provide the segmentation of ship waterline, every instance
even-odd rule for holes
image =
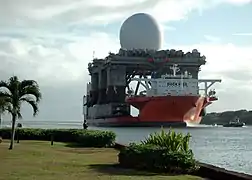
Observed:
[[[138,121],[140,120],[136,117],[128,116],[124,116],[120,117],[107,118],[99,119],[91,119],[87,122],[90,126],[103,127],[163,127],[186,127],[186,122],[180,121],[165,121],[167,122],[161,121],[156,120],[158,119],[154,119],[151,121]]]

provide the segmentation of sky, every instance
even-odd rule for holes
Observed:
[[[40,111],[36,119],[43,120],[82,120],[82,98],[86,90],[86,84],[90,79],[87,69],[87,65],[92,59],[94,50],[96,57],[101,58],[107,56],[109,52],[118,52],[120,45],[118,36],[121,25],[126,18],[135,13],[143,12],[152,15],[159,23],[164,35],[162,49],[174,49],[186,51],[197,49],[206,56],[207,64],[201,68],[200,78],[222,78],[222,83],[214,85],[219,99],[207,109],[208,112],[244,109],[252,109],[252,52],[252,4],[251,0],[109,0],[105,1],[99,0],[11,0],[0,0],[0,80],[7,80],[11,75],[16,75],[21,79],[35,79],[40,85],[43,98],[40,104]],[[22,109],[24,119],[33,119],[30,106],[24,105]]]

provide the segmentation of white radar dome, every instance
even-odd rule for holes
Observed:
[[[136,49],[140,49],[159,50],[161,47],[161,34],[159,26],[155,19],[151,16],[147,14],[143,13],[138,13],[131,16],[123,22],[123,23],[120,30],[120,40],[121,48],[128,49],[126,50]]]

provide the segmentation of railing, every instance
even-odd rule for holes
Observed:
[[[181,79],[181,90],[179,90],[175,88],[174,89],[177,93],[173,94],[175,95],[198,95],[201,93],[198,91],[203,90],[204,94],[203,96],[208,97],[214,98],[214,97],[218,98],[215,95],[215,91],[214,94],[210,95],[208,93],[209,88],[215,83],[217,82],[221,82],[221,80],[219,79],[193,79],[197,81],[198,87],[200,83],[204,83],[204,88],[200,89],[199,86],[196,91],[197,92],[196,94],[192,91],[196,90],[191,85],[190,91],[184,92],[183,93],[184,83],[182,82],[186,81],[185,79]],[[146,90],[148,96],[157,96],[162,94],[163,96],[163,93],[159,94],[154,92],[156,91],[154,90],[158,90],[159,87],[153,87],[155,86],[154,85],[157,86],[157,83],[159,81],[165,82],[163,81],[171,82],[172,79],[164,79],[160,78],[158,79],[140,78],[132,78],[132,81],[136,81],[142,85]],[[148,84],[153,84],[153,85],[152,87]],[[167,95],[169,95],[169,92],[167,92]],[[172,96],[173,93],[170,92]],[[180,94],[179,91],[182,91]],[[211,84],[208,84],[209,83]]]

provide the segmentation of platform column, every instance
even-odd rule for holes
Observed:
[[[106,104],[106,95],[107,79],[107,75],[106,70],[101,69],[99,72],[99,93],[98,100],[98,104]]]
[[[126,67],[124,66],[112,66],[108,68],[107,69],[107,100],[111,102],[117,102],[121,103],[125,102],[125,97],[126,79]]]
[[[97,104],[98,98],[98,91],[99,93],[98,88],[98,84],[99,78],[98,73],[92,73],[91,76],[91,80],[92,84],[91,82],[90,98],[90,106],[94,106],[92,105]]]
[[[107,70],[107,87],[106,92],[107,98],[107,102],[114,102],[114,94],[113,85],[111,83],[111,67],[108,67]]]

